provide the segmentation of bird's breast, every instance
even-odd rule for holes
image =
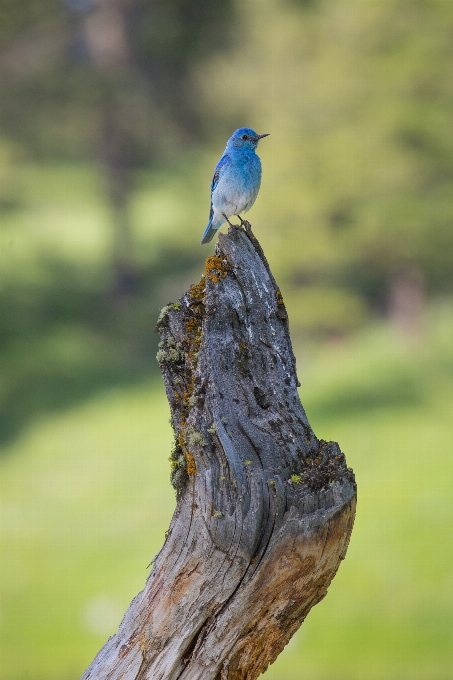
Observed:
[[[229,216],[247,211],[253,204],[259,191],[261,177],[261,165],[258,156],[255,155],[251,158],[239,158],[234,160],[225,172],[220,179],[218,184],[212,195],[212,202],[214,209],[223,212]]]

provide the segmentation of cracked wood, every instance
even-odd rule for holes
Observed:
[[[158,357],[170,406],[175,439],[171,456],[173,484],[177,493],[177,506],[162,549],[155,558],[144,590],[134,598],[116,635],[108,640],[83,676],[83,680],[254,680],[274,661],[315,604],[322,599],[346,552],[355,516],[356,488],[353,474],[337,443],[316,439],[299,398],[295,361],[284,302],[261,248],[250,229],[230,228],[228,234],[220,234],[215,256],[209,257],[201,282],[191,287],[178,303],[166,306],[157,323],[161,339]]]

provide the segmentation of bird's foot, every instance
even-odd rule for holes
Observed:
[[[236,229],[240,229],[242,225],[242,220],[240,217],[241,221],[241,224],[235,224],[231,223],[229,219],[224,212],[222,214],[229,226]]]
[[[240,227],[243,227],[245,230],[247,234],[251,233],[251,225],[248,221],[243,219],[240,215],[236,215],[240,221]]]

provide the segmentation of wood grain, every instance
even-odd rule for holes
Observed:
[[[82,680],[224,680],[255,679],[274,661],[310,611],[324,596],[347,549],[355,515],[356,487],[353,473],[337,443],[318,440],[310,426],[297,392],[298,382],[285,304],[260,246],[250,229],[233,228],[219,237],[215,256],[209,257],[201,282],[191,287],[178,303],[166,306],[158,322],[161,344],[158,357],[171,410],[175,439],[172,455],[172,480],[177,492],[177,505],[164,545],[155,560],[144,590],[132,601],[117,634],[109,639],[85,673]]]

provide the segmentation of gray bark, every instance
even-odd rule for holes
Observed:
[[[172,480],[177,491],[178,503],[162,549],[156,557],[144,590],[133,600],[116,635],[109,639],[83,676],[83,680],[202,680],[254,680],[274,661],[315,604],[322,599],[346,552],[355,514],[356,490],[353,473],[336,443],[318,440],[310,427],[297,391],[298,381],[284,302],[259,244],[249,229],[230,228],[228,235],[220,234],[215,256],[207,259],[205,276],[175,304],[166,306],[157,324],[162,340],[158,358],[163,374],[175,434]]]

